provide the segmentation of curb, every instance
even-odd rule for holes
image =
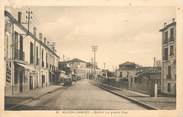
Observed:
[[[24,101],[17,104],[16,105],[6,109],[7,110],[12,110],[17,107],[19,107],[19,106],[30,102],[39,98],[48,94],[56,91],[63,88],[63,86],[58,88],[57,88],[51,91],[49,91],[41,95],[36,96],[32,97],[30,98],[32,99],[28,99]]]
[[[32,100],[37,99],[43,96],[56,91],[62,88],[63,88],[63,86],[58,88],[57,88],[51,91],[49,91],[41,95],[36,96],[32,97]]]
[[[97,85],[98,87],[103,89],[116,95],[122,97],[131,101],[146,108],[150,110],[159,110],[159,108],[153,106],[139,101],[135,99],[121,94],[116,92],[104,87],[105,86],[101,86]]]

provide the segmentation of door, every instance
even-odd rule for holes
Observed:
[[[34,77],[30,76],[29,85],[29,89],[32,90],[33,90],[33,78]]]
[[[19,72],[19,91],[22,92],[23,92],[23,73],[21,72]]]
[[[45,80],[45,75],[42,75],[42,88],[44,86]]]

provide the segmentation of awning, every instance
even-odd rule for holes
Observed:
[[[35,71],[34,67],[20,63],[17,63],[18,65],[24,67],[24,69],[26,69],[30,70]]]

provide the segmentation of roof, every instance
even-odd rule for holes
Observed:
[[[80,59],[76,58],[73,59],[66,62],[79,62],[88,63]]]
[[[142,67],[142,66],[137,64],[133,62],[127,62],[129,61],[126,62],[119,65],[120,66],[130,66],[131,65],[137,67]]]
[[[25,32],[28,32],[28,35],[30,35],[33,39],[39,43],[44,47],[46,48],[51,52],[58,58],[60,57],[53,51],[45,44],[41,41],[34,35],[30,32],[29,33],[27,29],[28,28],[26,28],[13,17],[9,12],[5,10],[5,16],[9,17],[12,22],[16,24],[19,28]]]
[[[167,25],[158,31],[160,31],[161,32],[167,29],[173,25],[176,25],[176,22],[173,22]]]
[[[129,61],[126,62],[121,64],[118,66],[122,66],[125,65],[123,66],[128,65],[135,65],[135,63],[131,62],[127,62]]]
[[[93,67],[93,64],[89,62],[86,63],[87,67]]]

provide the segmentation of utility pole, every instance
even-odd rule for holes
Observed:
[[[106,63],[104,61],[104,69],[105,71],[105,67]]]
[[[106,67],[106,63],[104,61],[104,70],[105,76],[107,79],[107,74]]]
[[[94,69],[94,75],[96,75],[96,53],[98,46],[94,45],[96,46],[92,46],[92,50],[94,54],[94,65],[93,63]]]
[[[156,57],[154,57],[153,66],[154,68],[156,65]]]

